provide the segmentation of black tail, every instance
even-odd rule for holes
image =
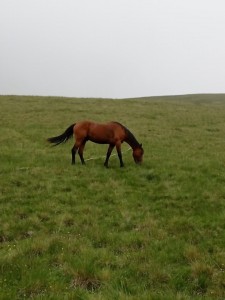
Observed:
[[[76,124],[73,124],[67,128],[64,133],[58,136],[49,138],[47,140],[51,143],[56,144],[53,146],[57,146],[57,145],[62,143],[65,142],[72,137],[73,133],[73,129],[75,125]]]

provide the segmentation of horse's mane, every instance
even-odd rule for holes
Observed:
[[[140,146],[139,142],[137,140],[131,131],[126,127],[120,123],[118,122],[112,122],[117,124],[119,125],[125,130],[126,136],[126,140],[130,142],[128,143],[131,144],[134,146]]]

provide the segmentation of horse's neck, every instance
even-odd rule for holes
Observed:
[[[126,130],[126,135],[125,142],[127,142],[130,146],[132,149],[139,147],[139,144],[134,135],[127,129]]]

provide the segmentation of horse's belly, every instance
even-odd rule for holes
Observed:
[[[111,139],[107,139],[100,137],[97,136],[93,137],[88,137],[88,141],[89,140],[95,143],[100,144],[108,144],[112,143],[112,140]]]

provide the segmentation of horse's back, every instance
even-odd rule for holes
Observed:
[[[83,121],[76,123],[76,124],[74,128],[74,132],[77,139],[83,137],[84,139],[92,141],[97,143],[108,144],[113,144],[118,140],[123,140],[125,136],[124,135],[124,130],[122,126],[118,123],[114,122],[104,123],[98,123],[90,121]]]

